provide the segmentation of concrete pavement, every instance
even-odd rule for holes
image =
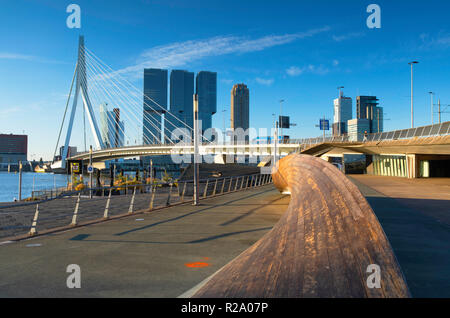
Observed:
[[[79,228],[9,244],[0,245],[0,297],[177,297],[215,272],[267,233],[285,211],[289,202],[289,196],[282,196],[271,184],[263,187],[233,193],[200,201],[201,205],[197,207],[187,204]],[[66,269],[69,264],[78,264],[81,268],[81,289],[70,289],[66,287],[66,280],[70,273],[66,273]]]
[[[403,271],[413,297],[450,297],[450,179],[410,179],[395,177],[387,177],[363,175],[353,175],[349,178],[356,184],[365,196],[379,220],[390,242],[399,263]]]

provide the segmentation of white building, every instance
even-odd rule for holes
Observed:
[[[352,119],[352,98],[343,96],[341,91],[339,98],[334,100],[334,107],[333,130],[333,135],[340,135],[344,134],[348,132],[347,125],[348,120]]]
[[[101,137],[105,146],[109,148],[122,147],[124,146],[124,121],[120,121],[120,111],[118,108],[114,108],[113,111],[108,111],[108,107],[106,103],[100,105],[100,123]]]
[[[362,141],[364,140],[364,136],[370,132],[370,120],[368,119],[352,119],[347,121],[348,131],[349,141]]]

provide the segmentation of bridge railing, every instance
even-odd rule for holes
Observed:
[[[450,134],[450,121],[445,122],[432,125],[424,126],[413,128],[384,132],[370,134],[367,139],[367,141],[393,140],[414,138],[415,137],[428,137],[448,135]]]
[[[67,191],[55,196],[41,197],[40,201],[24,202],[18,202],[0,205],[0,238],[11,237],[26,237],[35,235],[39,232],[44,233],[76,226],[99,222],[106,219],[117,218],[138,213],[148,212],[175,205],[192,202],[194,189],[193,180],[173,180],[172,182],[147,184],[141,183],[107,187],[86,188],[79,191]],[[235,176],[210,178],[199,180],[199,194],[201,200],[238,191],[242,191],[272,183],[271,175],[265,174],[250,174]]]

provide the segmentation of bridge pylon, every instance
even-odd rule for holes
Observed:
[[[75,69],[74,78],[76,77],[75,92],[67,131],[61,161],[61,168],[65,168],[73,125],[75,115],[78,102],[78,97],[81,93],[82,100],[90,125],[96,147],[103,150],[105,147],[97,123],[89,96],[86,73],[86,62],[85,55],[84,36],[79,36],[78,57]],[[74,81],[72,81],[70,92],[72,92]],[[71,95],[70,93],[67,100],[69,102]]]

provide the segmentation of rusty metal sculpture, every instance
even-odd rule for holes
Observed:
[[[336,168],[324,160],[306,155],[292,154],[280,160],[272,174],[275,186],[282,192],[291,194],[291,199],[288,209],[271,231],[214,275],[196,291],[193,297],[410,297],[406,282],[387,238],[370,206],[357,187]],[[374,283],[376,267],[379,269],[379,285]]]

